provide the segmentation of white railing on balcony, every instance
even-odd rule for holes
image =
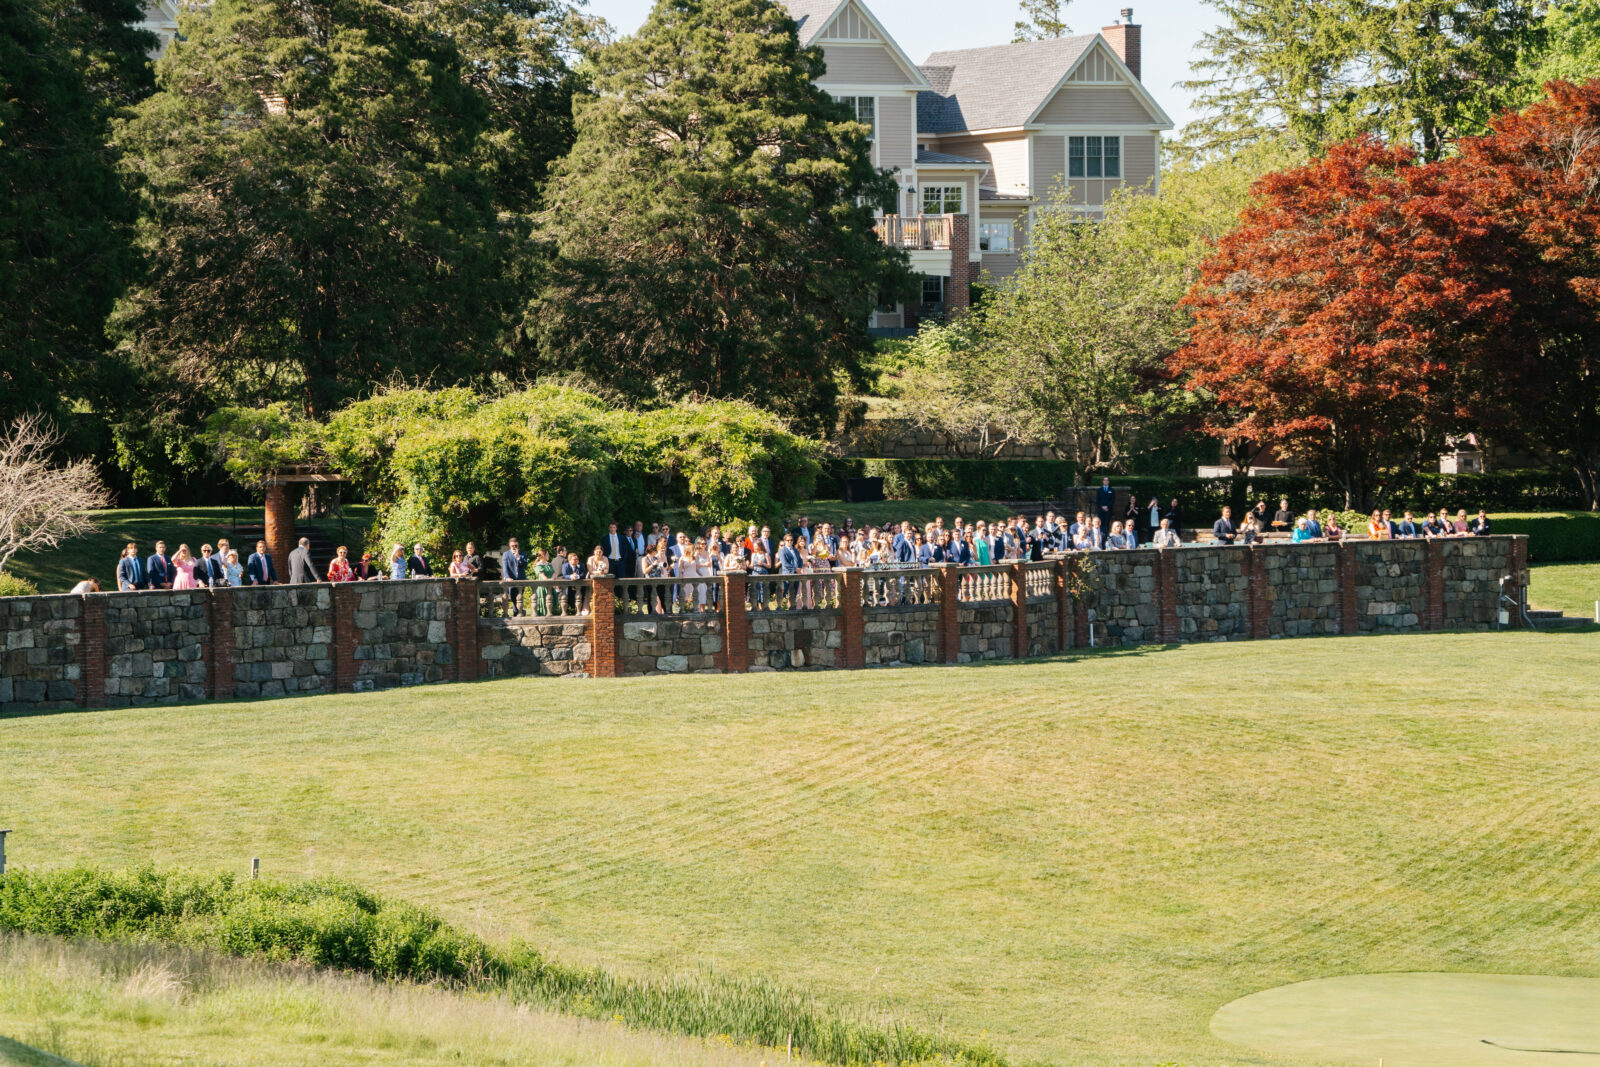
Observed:
[[[939,215],[918,216],[886,215],[879,219],[875,228],[882,241],[890,246],[913,250],[950,250],[954,215],[949,214]]]

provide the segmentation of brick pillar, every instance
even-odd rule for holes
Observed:
[[[1073,625],[1069,564],[1066,559],[1057,559],[1052,575],[1052,587],[1055,598],[1057,633],[1054,651],[1059,652],[1064,651],[1068,648]]]
[[[1341,634],[1354,634],[1359,632],[1359,621],[1356,597],[1356,584],[1354,542],[1342,541],[1336,544],[1338,589]]]
[[[234,627],[234,609],[235,597],[231,590],[212,588],[207,602],[210,645],[208,652],[208,691],[214,699],[225,700],[234,698],[236,679],[234,657],[235,648]]]
[[[1430,539],[1424,542],[1425,558],[1425,596],[1424,608],[1420,621],[1422,630],[1438,630],[1444,627],[1444,613],[1443,541]]]
[[[482,675],[482,665],[478,644],[478,626],[480,593],[479,582],[476,578],[455,579],[453,587],[452,654],[456,665],[456,681],[477,681]]]
[[[1164,644],[1178,643],[1182,636],[1176,609],[1176,588],[1177,580],[1176,553],[1180,549],[1159,549],[1157,557],[1156,580],[1156,592],[1158,615],[1158,640]]]
[[[1247,611],[1250,638],[1258,640],[1270,637],[1269,619],[1270,615],[1270,606],[1267,594],[1267,569],[1265,565],[1265,547],[1259,544],[1246,547]]]
[[[1529,583],[1528,564],[1528,539],[1526,535],[1514,535],[1511,540],[1508,550],[1509,573],[1514,576],[1517,585],[1524,587]]]
[[[82,615],[80,621],[80,640],[77,653],[77,661],[80,667],[79,702],[84,707],[97,708],[106,707],[105,681],[106,673],[104,610],[106,601],[103,594],[88,594],[83,597]]]
[[[616,647],[616,629],[618,625],[618,618],[615,612],[613,578],[609,575],[601,575],[592,579],[593,587],[590,621],[591,654],[590,677],[616,678],[619,674]]]
[[[864,665],[864,630],[863,575],[860,569],[851,567],[839,571],[841,605],[840,622],[842,630],[838,661],[838,666],[843,669],[861,669]]]
[[[939,663],[957,663],[960,650],[959,597],[960,573],[957,565],[941,564],[937,569],[937,578],[939,585],[939,616],[938,627]]]
[[[1078,650],[1089,647],[1088,608],[1083,596],[1075,594],[1072,598],[1071,610],[1072,614],[1071,645]],[[1068,559],[1067,566],[1072,584],[1077,584],[1083,576],[1083,557],[1075,555]]]
[[[725,573],[722,601],[722,651],[716,658],[717,665],[726,673],[743,673],[749,670],[749,623],[747,603],[747,575],[743,573]]]
[[[1027,658],[1029,653],[1027,593],[1026,582],[1026,563],[1018,561],[1011,565],[1011,600],[1013,608],[1013,633],[1012,637],[1013,657],[1019,659]]]
[[[280,581],[287,582],[289,578],[288,555],[296,546],[294,512],[289,503],[285,486],[273,485],[267,488],[265,502],[264,537],[274,565],[278,572]],[[248,546],[250,552],[254,552],[254,546]],[[242,559],[249,553],[242,553]]]
[[[350,692],[354,690],[358,675],[356,652],[361,642],[361,633],[354,621],[362,593],[363,583],[336,583],[333,587],[334,637],[333,657],[334,663],[334,691],[339,692]]]
[[[952,216],[951,240],[951,266],[945,294],[945,306],[947,314],[964,311],[970,306],[970,287],[973,276],[970,247],[971,243],[970,216],[966,214],[956,214]]]

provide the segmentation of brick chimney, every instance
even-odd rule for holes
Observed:
[[[1116,23],[1101,30],[1101,35],[1131,71],[1134,77],[1142,80],[1141,67],[1141,27],[1132,22],[1133,12],[1131,8],[1125,8],[1120,10],[1120,18]]]

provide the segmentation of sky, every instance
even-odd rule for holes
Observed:
[[[1197,0],[1072,0],[1064,15],[1073,33],[1091,33],[1115,21],[1122,6],[1134,8],[1133,22],[1142,25],[1143,81],[1180,129],[1193,115],[1187,94],[1175,84],[1190,76],[1188,65],[1199,38],[1216,24],[1216,11]],[[865,0],[869,8],[914,62],[920,63],[936,51],[1010,42],[1018,11],[1016,0]],[[644,22],[653,0],[589,0],[588,10],[607,19],[619,33],[632,33]]]

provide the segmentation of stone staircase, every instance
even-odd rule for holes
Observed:
[[[297,525],[296,531],[297,537],[305,537],[309,540],[311,557],[319,575],[325,574],[328,566],[335,554],[337,545],[328,534],[321,529],[308,525]],[[264,526],[258,523],[251,525],[240,524],[231,535],[232,545],[241,551],[241,560],[254,550],[255,542],[265,538]],[[273,561],[282,579],[288,580],[287,559],[279,560]],[[351,559],[360,560],[359,542],[354,548]]]
[[[1568,616],[1558,609],[1542,609],[1528,608],[1527,615],[1535,629],[1575,629],[1593,625],[1593,620],[1583,616]]]

